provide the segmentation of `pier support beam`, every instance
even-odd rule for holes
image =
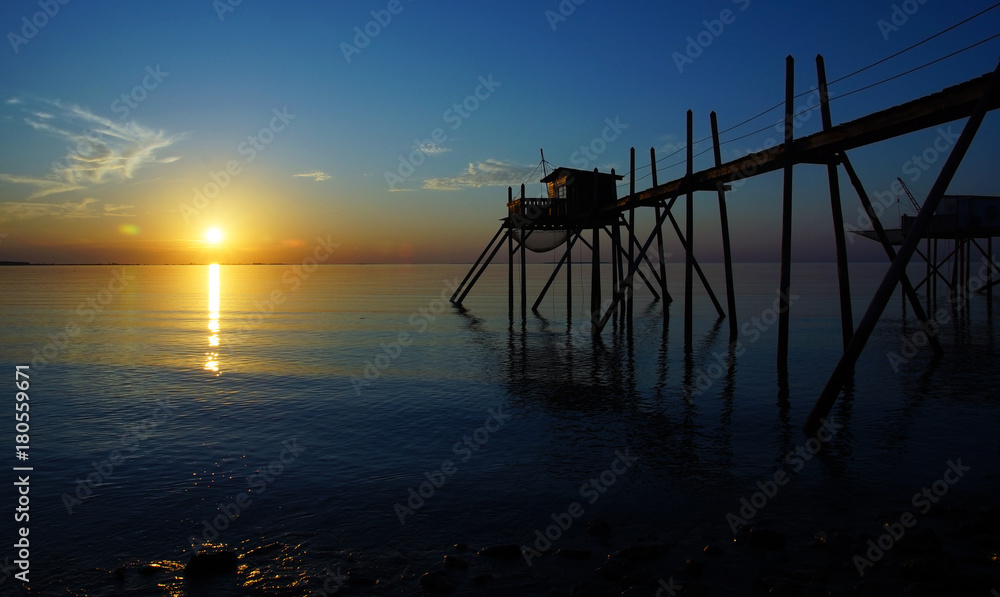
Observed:
[[[986,289],[988,304],[988,311],[992,312],[993,288],[993,268],[989,267],[987,270],[987,278]],[[987,239],[987,259],[992,263],[993,259],[992,240],[992,236]]]
[[[640,267],[635,272],[645,284],[653,296],[653,300],[657,302],[661,298],[656,287],[646,276]],[[648,258],[645,254],[640,254],[639,257],[640,262],[644,260],[651,269],[652,275],[659,285],[659,277]],[[628,258],[624,248],[619,245],[617,249],[619,261],[623,257]],[[634,248],[639,243],[631,233],[629,237]],[[627,221],[622,223],[626,231],[630,231]],[[619,268],[620,273],[624,271],[624,268]],[[624,284],[618,287],[623,288]],[[609,229],[605,228],[606,232]],[[616,294],[619,291],[615,290]]]
[[[571,251],[573,246],[579,237],[579,234],[574,234],[570,232],[566,241],[566,249],[563,256],[554,269],[532,307],[532,311],[536,313],[551,285],[555,280],[564,264],[571,268]],[[571,296],[569,294],[567,306],[568,315],[571,309]],[[569,281],[569,274],[567,274],[567,280]]]
[[[592,330],[593,335],[599,335],[603,330],[609,320],[624,297],[621,291],[613,297],[612,303],[602,317],[593,319],[594,323]],[[677,197],[673,198],[665,211],[655,223],[657,227],[662,226],[663,222],[670,213],[670,208]],[[645,243],[639,251],[644,254],[649,248],[655,238],[656,233],[654,229],[650,234]],[[629,277],[633,276],[640,263],[639,260],[629,264]]]
[[[780,268],[778,339],[777,358],[779,366],[787,365],[789,341],[789,315],[790,303],[789,298],[791,257],[792,209],[794,158],[789,154],[784,167],[782,214],[781,259]],[[789,54],[786,58],[786,79],[784,133],[784,145],[791,150],[794,130],[794,59]]]
[[[612,282],[611,287],[612,295],[618,294],[622,277],[622,267],[621,250],[620,229],[618,221],[621,218],[616,218],[616,221],[609,227],[604,228],[609,238],[612,247],[610,264],[611,266]]]
[[[623,279],[627,295],[626,305],[627,329],[630,335],[633,329],[634,303],[633,280],[631,274]],[[629,209],[628,229],[629,233],[629,238],[627,256],[630,264],[635,261],[633,237],[632,231],[635,229],[635,207]],[[635,147],[630,147],[630,181],[629,194],[630,198],[635,195],[635,168],[636,164],[635,155]]]
[[[520,245],[520,273],[521,283],[520,302],[522,322],[526,317],[527,307],[526,270],[526,254],[525,241],[527,237],[531,233],[530,231],[526,234],[523,227],[519,227]],[[525,193],[525,185],[521,184],[521,195],[522,205],[524,205]]]
[[[685,294],[684,317],[684,349],[686,353],[691,353],[693,341],[693,251],[693,191],[689,190],[686,195],[686,229],[687,235],[685,267]],[[693,111],[687,111],[686,159],[686,175],[689,179],[694,174],[693,158]]]
[[[680,228],[668,207],[665,214],[673,226],[680,242],[682,246],[690,257],[693,270],[698,276],[717,311],[720,320],[725,317],[725,312],[710,285],[707,278],[693,254],[693,248],[682,232]]]
[[[648,255],[640,252],[640,258],[648,266],[653,277],[662,290],[665,285],[665,279],[658,273],[657,269],[650,259]],[[619,220],[630,234],[630,241],[636,249],[642,249],[638,240],[634,229],[630,228],[627,222],[622,218]],[[654,295],[655,300],[659,300],[660,296],[653,288],[649,288]],[[638,273],[645,278],[640,269]],[[661,233],[658,238],[662,236]]]
[[[566,304],[567,318],[571,318],[572,314],[572,304],[573,300],[572,289],[572,247],[579,235],[579,231],[575,231],[570,230],[568,234],[564,259],[566,263]]]
[[[513,229],[509,229],[507,234],[508,246],[508,309],[510,318],[512,319],[514,315],[514,256],[513,233]]]
[[[600,238],[601,228],[597,214],[598,196],[598,189],[595,183],[593,192],[592,207],[592,248],[591,271],[591,285],[590,320],[595,323],[601,316],[601,299],[600,250]],[[592,334],[599,334],[596,325],[592,325]],[[595,179],[598,172],[598,168],[594,169]]]
[[[886,233],[880,222],[868,195],[851,163],[846,154],[841,154],[841,160],[869,218],[872,222],[873,228],[890,260],[894,262],[897,257],[897,253],[890,242]],[[935,334],[931,333],[926,314],[921,305],[918,296],[913,288],[904,269],[900,277],[900,284],[907,299],[913,308],[914,313],[928,337],[929,344],[936,354],[942,354],[943,350]]]
[[[459,286],[452,295],[450,302],[460,305],[468,293],[485,270],[502,245],[504,239],[499,237],[505,232],[507,225],[505,221],[500,227],[495,235],[486,247]],[[480,265],[490,248],[494,246],[494,242],[496,245],[489,257],[466,288],[466,283]],[[500,238],[499,242],[496,241]]]
[[[853,335],[854,326],[851,302],[850,282],[848,266],[845,233],[839,181],[839,172],[835,162],[831,162],[827,165],[836,252],[841,315],[842,343],[845,351]],[[821,55],[817,55],[816,60],[818,77],[822,123],[824,131],[828,131],[833,127],[832,122],[824,60]]]
[[[667,302],[672,302],[672,298],[667,289],[667,281],[663,236],[661,226],[656,228],[657,238],[657,244],[660,274],[660,281],[663,298]],[[655,148],[650,148],[651,172],[652,188],[658,186],[658,181],[656,161]],[[656,221],[660,221],[661,207],[658,203],[655,207],[654,217]]]
[[[1000,96],[1000,64],[998,64],[983,95],[976,105],[960,136],[949,155],[917,216],[859,325],[851,342],[824,388],[808,418],[804,429],[807,435],[812,436],[818,431],[844,386],[884,310],[896,286],[904,275],[910,259],[915,251],[956,172],[971,144],[992,102]]]
[[[731,245],[730,240],[728,214],[726,202],[726,186],[720,181],[717,185],[723,248],[730,335],[729,339],[731,343],[738,339],[738,323],[736,313],[736,303],[733,274]],[[721,156],[721,149],[716,112],[712,111],[710,115],[710,120],[713,143],[713,149],[715,165],[719,167],[722,163]]]

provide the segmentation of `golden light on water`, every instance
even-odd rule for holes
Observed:
[[[209,267],[209,298],[208,311],[209,317],[208,328],[213,334],[208,337],[209,348],[218,348],[220,341],[219,335],[220,327],[220,266],[212,263]],[[205,370],[214,372],[219,375],[220,369],[218,352],[209,350],[206,354]]]

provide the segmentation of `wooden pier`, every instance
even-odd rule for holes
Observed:
[[[686,175],[662,184],[658,183],[656,152],[650,149],[651,187],[637,192],[635,149],[630,150],[629,194],[619,199],[616,184],[621,175],[559,168],[545,178],[547,198],[527,198],[523,184],[517,197],[508,189],[508,215],[450,300],[460,306],[506,240],[508,247],[509,310],[512,321],[515,313],[514,261],[520,259],[520,309],[522,320],[527,316],[526,251],[564,246],[563,254],[532,308],[537,309],[562,268],[566,268],[567,312],[572,313],[572,249],[580,242],[590,249],[591,273],[590,314],[592,333],[598,336],[616,315],[631,334],[633,315],[633,285],[636,275],[657,300],[672,301],[667,285],[663,247],[664,224],[669,223],[685,252],[684,309],[684,347],[689,355],[693,344],[693,280],[696,274],[721,318],[729,317],[730,342],[737,340],[736,307],[726,197],[730,183],[782,169],[783,175],[777,366],[787,365],[791,282],[792,188],[794,166],[806,163],[827,167],[839,282],[843,356],[811,413],[805,430],[811,436],[825,418],[839,395],[897,283],[937,354],[942,350],[916,291],[923,284],[933,284],[941,270],[935,247],[927,246],[928,276],[915,288],[906,275],[906,266],[929,231],[934,214],[986,113],[1000,107],[1000,66],[993,72],[920,98],[834,127],[823,58],[816,59],[822,130],[795,140],[794,62],[787,57],[783,140],[773,147],[723,163],[716,114],[710,117],[715,166],[694,172],[694,113],[687,112]],[[878,220],[875,209],[846,152],[851,150],[965,118],[969,118],[926,200],[902,238],[891,239]],[[883,283],[858,326],[853,321],[839,172],[842,165],[874,227],[870,236],[882,244],[891,263]],[[719,203],[726,284],[726,308],[720,303],[699,265],[694,252],[695,194],[713,192]],[[602,236],[611,243],[612,294],[610,307],[602,308],[601,254]],[[654,226],[643,241],[635,227],[635,210],[643,208],[654,209]],[[686,207],[683,231],[670,210],[682,196]],[[992,269],[992,235],[986,237],[990,280],[983,290],[992,293]],[[956,249],[967,269],[972,244],[966,242]],[[658,268],[649,256],[658,256]]]

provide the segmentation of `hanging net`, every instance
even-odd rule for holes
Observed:
[[[527,249],[537,253],[542,253],[550,251],[558,247],[567,241],[568,237],[568,231],[548,230],[544,230],[524,231],[525,238],[522,243],[522,231],[518,229],[513,229],[512,232],[514,239],[523,244]]]

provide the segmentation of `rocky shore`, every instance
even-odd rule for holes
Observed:
[[[760,520],[738,528],[735,536],[726,528],[688,530],[681,534],[634,527],[616,528],[604,518],[589,519],[585,527],[540,551],[534,546],[508,544],[476,546],[459,543],[422,553],[421,561],[438,560],[437,565],[414,565],[404,553],[389,557],[364,557],[342,553],[323,575],[295,569],[294,561],[275,567],[288,551],[277,543],[241,552],[223,548],[198,554],[188,560],[128,564],[100,573],[101,580],[80,595],[231,595],[319,597],[338,595],[514,595],[556,597],[771,595],[786,597],[980,597],[1000,597],[1000,505],[986,503],[975,506],[936,505],[916,519],[911,512],[877,512],[868,519],[816,528],[787,519]],[[31,595],[52,594],[32,590]]]

